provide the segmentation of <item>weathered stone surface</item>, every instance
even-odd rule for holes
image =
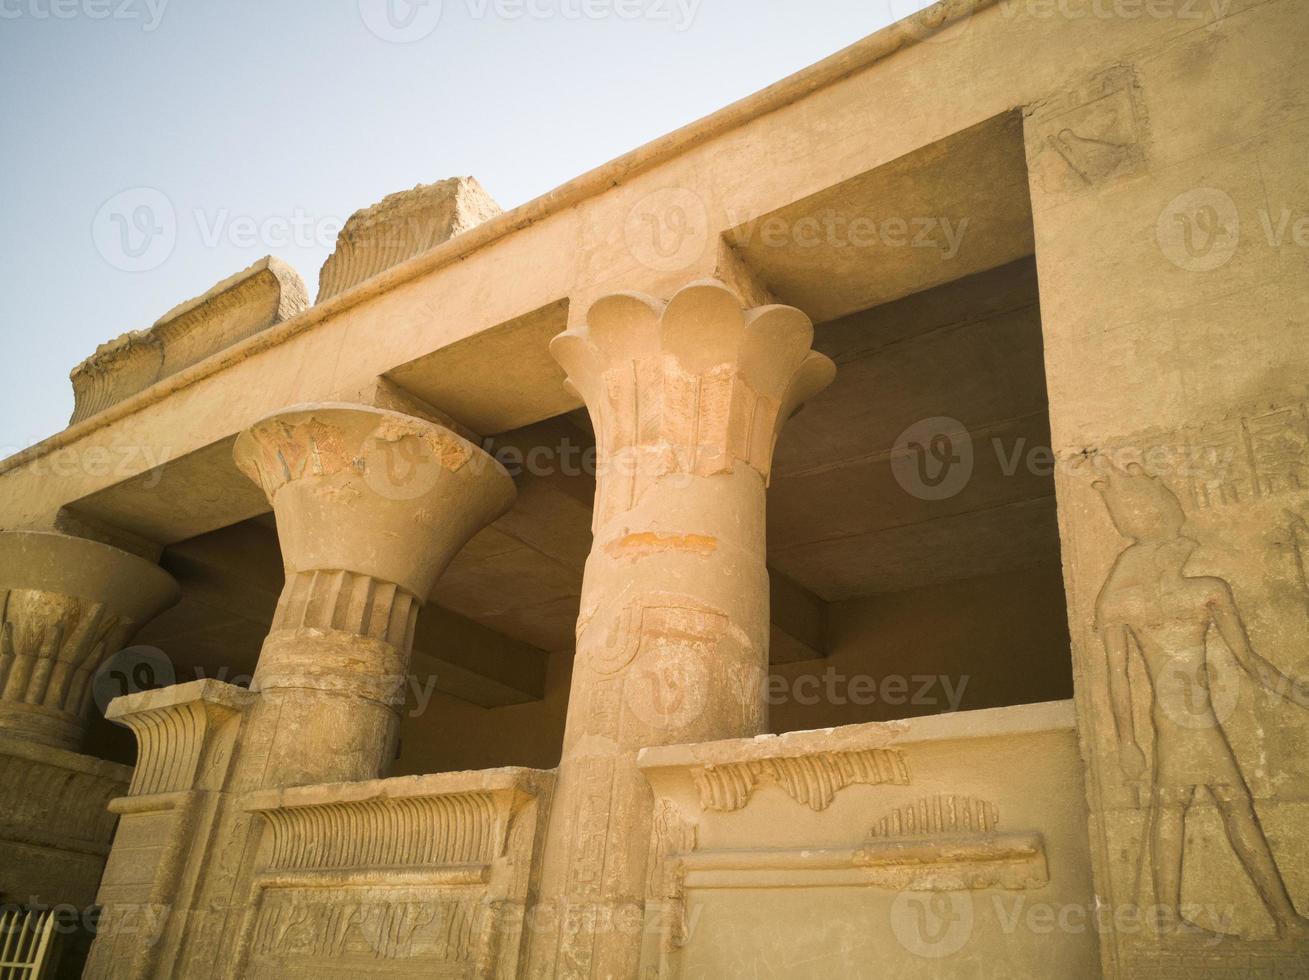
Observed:
[[[543,834],[554,774],[527,769],[501,769],[330,785],[309,786],[252,795],[245,805],[268,824],[272,835],[261,854],[256,918],[243,946],[241,975],[256,977],[316,976],[321,968],[352,969],[364,976],[397,969],[408,975],[449,971],[482,978],[518,976],[532,869]],[[349,906],[348,927],[342,931],[338,907]]]
[[[127,333],[99,347],[94,354],[74,368],[70,376],[74,388],[75,408],[69,424],[78,423],[229,346],[296,315],[308,306],[307,290],[300,276],[288,264],[269,256],[215,285],[203,295],[173,308],[148,329]]]
[[[0,785],[3,789],[4,805],[0,807],[0,898],[9,902],[32,904],[65,902],[86,907],[93,900],[117,819],[108,809],[109,800],[125,792],[132,769],[0,732]]]
[[[0,647],[0,731],[61,748],[78,749],[92,696],[92,681],[100,664],[123,645],[142,624],[178,599],[176,581],[151,562],[100,543],[52,532],[12,531],[0,533],[0,620],[3,624],[3,643]]]
[[[1303,0],[1131,3],[947,0],[779,85],[433,248],[454,223],[436,191],[362,214],[324,276],[324,302],[248,357],[213,357],[131,402],[0,465],[0,525],[83,533],[167,563],[197,559],[200,537],[248,522],[283,537],[241,583],[241,533],[232,533],[223,577],[192,567],[194,621],[153,635],[181,666],[255,674],[255,691],[191,686],[122,702],[143,747],[133,792],[110,805],[122,822],[100,899],[109,911],[92,977],[362,976],[1160,978],[1199,980],[1309,976],[1309,722],[1304,640],[1309,633],[1309,359],[1305,328],[1309,30]],[[431,425],[517,455],[522,500],[484,533],[462,523],[484,500],[445,490],[479,457]],[[432,596],[462,618],[430,621],[432,656],[408,667],[414,613],[448,555],[468,540]],[[808,352],[808,321],[841,375],[787,425],[786,380],[829,370]],[[469,676],[411,715],[394,698],[396,677],[455,668]],[[385,781],[397,711],[406,714],[400,768],[488,771]],[[463,701],[488,661],[514,695],[492,711]],[[147,383],[160,353],[123,344],[121,377]],[[561,755],[556,806],[546,817],[546,774],[504,775],[509,762],[548,770]],[[525,678],[495,635],[548,652]],[[242,459],[265,493],[253,492],[232,464],[231,444],[245,431]],[[383,409],[415,417],[371,445]],[[778,662],[767,676],[770,591]],[[242,663],[222,659],[231,637],[250,644]]]
[[[1089,861],[1082,846],[1085,821],[1072,704],[1063,702],[757,738],[644,749],[637,763],[654,790],[641,976],[731,976],[743,963],[764,962],[787,977],[853,976],[873,961],[888,977],[940,977],[940,954],[967,945],[975,962],[997,954],[1007,943],[1005,915],[1029,907],[1087,907],[1093,900]],[[1045,950],[1030,947],[1005,953],[1005,975],[1093,977],[1097,959],[1094,934],[1087,930]],[[858,930],[837,926],[857,915]]]
[[[568,382],[585,400],[595,427],[599,457],[592,551],[587,561],[558,794],[543,871],[542,896],[559,919],[593,923],[552,935],[545,929],[533,937],[531,975],[631,976],[636,973],[639,944],[632,935],[603,925],[640,911],[645,878],[650,791],[635,769],[635,753],[643,746],[761,733],[765,724],[764,685],[768,661],[769,585],[764,553],[764,493],[778,432],[795,407],[831,382],[835,369],[827,357],[810,351],[813,327],[801,311],[781,305],[744,310],[738,296],[716,280],[690,283],[665,303],[640,294],[616,294],[593,304],[584,327],[557,336],[551,350],[568,373]]]
[[[501,209],[473,177],[455,177],[389,195],[380,202],[352,215],[338,236],[336,248],[322,267],[317,299],[320,303],[501,213]]]
[[[214,847],[209,835],[215,833],[244,712],[257,698],[249,692],[211,679],[121,697],[112,702],[107,716],[132,730],[138,745],[138,761],[127,794],[109,804],[121,821],[96,899],[103,910],[85,977],[143,977],[168,973],[180,943],[198,883],[197,871]]]
[[[441,425],[397,412],[358,405],[331,403],[295,407],[256,424],[239,438],[234,452],[240,468],[265,491],[276,515],[286,580],[252,686],[263,694],[251,721],[254,743],[269,740],[255,778],[258,785],[272,786],[378,776],[392,757],[418,612],[454,555],[473,535],[510,508],[516,492],[504,468],[479,448]]]

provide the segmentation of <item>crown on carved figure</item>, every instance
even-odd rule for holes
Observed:
[[[1148,474],[1139,463],[1131,463],[1123,470],[1109,464],[1106,480],[1097,481],[1092,485],[1101,494],[1115,527],[1125,536],[1137,541],[1160,541],[1176,537],[1180,532],[1186,520],[1180,501],[1161,479]]]

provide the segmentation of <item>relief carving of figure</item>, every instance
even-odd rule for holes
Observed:
[[[1259,685],[1300,707],[1309,708],[1309,693],[1254,650],[1231,587],[1223,578],[1187,575],[1185,567],[1198,543],[1182,534],[1186,519],[1177,497],[1161,481],[1134,464],[1096,484],[1117,529],[1132,542],[1117,558],[1096,601],[1096,626],[1105,647],[1121,769],[1129,781],[1144,779],[1148,766],[1133,716],[1133,701],[1146,695],[1133,689],[1129,666],[1133,650],[1142,658],[1148,678],[1153,747],[1147,851],[1158,904],[1171,913],[1171,924],[1182,924],[1181,893],[1186,821],[1191,804],[1207,789],[1221,817],[1230,845],[1275,923],[1279,938],[1309,938],[1309,922],[1296,911],[1259,821],[1248,786],[1223,726],[1235,700],[1212,686],[1206,642],[1215,631],[1245,673]]]

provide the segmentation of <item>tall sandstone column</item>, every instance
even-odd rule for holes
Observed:
[[[737,296],[718,282],[702,281],[684,287],[667,304],[637,293],[606,296],[591,308],[586,326],[557,336],[550,349],[585,402],[597,433],[598,461],[593,546],[586,567],[564,747],[543,875],[540,906],[533,917],[532,976],[633,977],[639,960],[652,798],[634,763],[641,747],[760,734],[766,727],[765,681],[768,661],[769,593],[765,557],[765,493],[774,446],[782,423],[801,402],[830,383],[835,370],[831,360],[810,350],[813,326],[801,311],[778,305],[744,311]]]

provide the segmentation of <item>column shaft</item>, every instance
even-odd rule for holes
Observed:
[[[634,764],[642,747],[756,735],[765,731],[769,588],[765,561],[765,486],[778,429],[795,405],[831,381],[832,362],[809,350],[813,329],[801,312],[781,306],[743,312],[739,299],[719,283],[693,283],[665,305],[634,294],[609,297],[593,306],[585,329],[561,335],[551,347],[586,402],[597,430],[599,466],[592,549],[586,567],[563,755],[545,862],[531,967],[532,976],[637,976],[643,923],[652,807],[651,792]]]

